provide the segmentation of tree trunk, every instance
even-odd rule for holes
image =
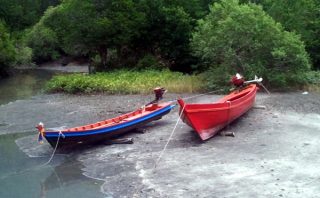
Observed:
[[[5,78],[9,76],[9,74],[8,70],[4,69],[6,68],[1,68],[0,66],[0,79]]]
[[[97,71],[105,70],[107,67],[107,59],[108,51],[107,47],[103,46],[101,46],[98,48],[98,52],[101,60],[100,59],[100,64],[97,68]]]

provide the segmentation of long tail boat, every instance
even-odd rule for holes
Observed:
[[[242,80],[240,75],[239,79],[235,78],[231,81],[239,87],[234,91],[214,103],[201,104],[191,103],[187,103],[182,99],[178,99],[178,103],[180,106],[181,119],[187,124],[192,127],[202,140],[206,140],[212,137],[218,133],[222,129],[226,126],[233,121],[238,118],[246,112],[253,106],[258,88],[256,84],[249,84],[256,82],[261,82],[262,78],[251,81],[246,82]]]
[[[158,100],[162,99],[162,95],[164,92],[164,90],[159,90],[161,91],[155,89],[156,99],[148,104],[134,111],[109,119],[86,125],[60,130],[45,129],[43,124],[39,123],[36,127],[39,131],[39,141],[41,142],[44,137],[47,140],[53,148],[62,148],[73,147],[79,145],[90,144],[94,144],[105,141],[123,134],[128,132],[134,129],[142,126],[152,121],[160,119],[167,114],[173,109],[175,105],[171,102],[166,102],[158,103]]]

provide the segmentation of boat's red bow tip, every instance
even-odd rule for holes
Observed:
[[[36,128],[40,131],[44,128],[44,124],[41,122],[37,125],[36,125],[35,129]]]
[[[183,108],[185,104],[182,98],[179,97],[177,100],[177,101],[180,105],[182,108]]]

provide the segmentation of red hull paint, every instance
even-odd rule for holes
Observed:
[[[233,91],[228,95],[219,100],[215,103],[201,104],[190,104],[186,103],[181,99],[177,99],[180,106],[180,113],[183,109],[182,120],[187,124],[192,127],[202,140],[206,140],[212,137],[217,134],[217,132],[249,110],[253,106],[255,99],[256,93],[258,89],[255,84],[250,84],[245,88],[240,91]]]

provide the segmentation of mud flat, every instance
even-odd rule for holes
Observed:
[[[155,163],[178,119],[177,108],[160,120],[149,124],[145,127],[125,136],[134,138],[134,144],[100,145],[77,152],[72,155],[81,165],[82,175],[102,181],[101,192],[110,197],[278,197],[320,197],[320,173],[318,169],[320,162],[320,95],[311,93],[305,95],[297,93],[276,93],[271,95],[259,94],[256,101],[257,105],[265,105],[266,109],[252,109],[224,130],[236,132],[234,137],[217,136],[205,142],[201,142],[188,126],[180,122],[162,158],[155,169]],[[65,126],[74,126],[92,122],[114,116],[137,108],[152,99],[153,95],[106,96],[108,95],[75,96],[59,94],[36,96],[30,99],[17,101],[0,106],[0,134],[34,131],[34,125],[41,121],[45,123],[47,127]],[[31,149],[39,146],[31,141],[35,138],[27,138],[23,141],[29,146],[21,146],[30,156],[39,149]],[[193,101],[213,101],[220,96],[207,96],[193,99]],[[167,99],[175,99],[178,95],[168,94]],[[47,147],[49,155],[51,150]]]

